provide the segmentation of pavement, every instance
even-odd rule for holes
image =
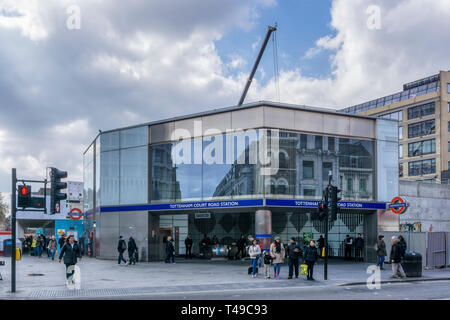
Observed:
[[[166,299],[176,297],[182,299],[196,299],[233,297],[237,293],[248,292],[295,291],[304,290],[317,293],[353,286],[366,286],[366,281],[371,274],[367,273],[367,268],[372,264],[341,261],[330,261],[328,268],[328,280],[323,280],[323,262],[319,262],[314,269],[315,281],[307,281],[303,275],[296,279],[288,280],[288,264],[282,265],[280,279],[264,279],[260,268],[260,276],[254,279],[246,273],[251,261],[202,260],[178,258],[176,264],[166,264],[162,262],[142,262],[135,265],[118,265],[116,261],[84,258],[78,264],[81,272],[81,288],[77,290],[69,290],[65,284],[65,268],[64,264],[49,260],[43,255],[41,259],[25,255],[21,261],[17,261],[16,293],[10,293],[10,258],[0,258],[6,261],[6,266],[0,266],[0,271],[3,277],[0,281],[0,299],[109,299],[132,298]],[[423,270],[422,278],[390,279],[392,272],[389,265],[385,265],[386,269],[381,271],[381,283],[386,286],[415,282],[428,282],[445,281],[448,289],[450,277],[450,269]]]

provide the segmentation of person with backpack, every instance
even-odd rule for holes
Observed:
[[[51,260],[53,261],[54,259],[57,247],[57,243],[55,237],[56,236],[51,236],[50,240],[49,241],[47,249],[49,253],[49,258],[53,259]]]
[[[299,274],[299,259],[302,255],[302,251],[300,247],[296,242],[294,237],[292,237],[288,246],[288,250],[287,251],[288,255],[289,273],[288,279],[292,279],[294,271],[295,269],[295,277],[298,278]]]
[[[406,253],[407,248],[407,244],[403,236],[401,235],[398,236],[399,244],[399,245],[401,249],[401,256],[403,260]]]
[[[307,270],[308,274],[307,276],[307,280],[315,280],[313,277],[313,271],[314,265],[318,258],[318,256],[317,249],[315,245],[315,241],[311,238],[309,246],[306,247],[304,254],[304,260],[307,266]]]
[[[284,246],[281,242],[280,236],[276,236],[278,237],[275,237],[275,242],[272,243],[270,247],[270,253],[273,259],[274,274],[274,278],[279,278],[280,271],[281,267],[281,264],[284,263],[285,254],[285,250]]]
[[[123,254],[127,249],[127,246],[125,241],[122,236],[119,236],[118,246],[117,249],[119,253],[118,262],[118,264],[120,264],[122,260],[127,266],[128,262],[124,259]]]
[[[257,267],[258,259],[261,253],[261,251],[260,247],[257,243],[257,240],[253,239],[252,243],[249,247],[248,252],[249,253],[252,264],[252,278],[255,278],[257,275]]]
[[[171,259],[172,261],[172,263],[175,264],[175,247],[172,238],[172,236],[168,236],[167,238],[166,247],[166,254],[165,263],[169,263]]]
[[[134,238],[130,236],[128,242],[128,250],[129,262],[130,266],[131,264],[135,265],[137,260],[137,253],[138,249],[136,244]]]
[[[392,237],[392,245],[390,254],[390,258],[391,262],[393,275],[392,274],[391,278],[397,278],[400,276],[401,278],[405,278],[406,276],[401,264],[402,254],[402,248],[397,237],[393,236],[395,237]]]

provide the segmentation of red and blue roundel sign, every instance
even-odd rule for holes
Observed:
[[[73,220],[77,220],[81,219],[83,215],[81,210],[77,208],[73,208],[70,212],[70,213],[69,217]]]
[[[398,196],[392,199],[389,205],[390,210],[394,213],[397,214],[402,214],[406,212],[408,205],[406,198]]]

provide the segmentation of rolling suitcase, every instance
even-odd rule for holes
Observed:
[[[249,275],[252,274],[253,270],[253,268],[251,265],[248,269],[248,273]],[[256,273],[258,273],[258,267],[256,267]]]

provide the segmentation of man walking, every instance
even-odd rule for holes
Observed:
[[[364,240],[361,235],[361,233],[358,233],[357,237],[355,240],[355,261],[364,261],[363,258]]]
[[[402,253],[402,248],[397,237],[393,236],[391,240],[392,241],[392,245],[390,254],[390,258],[392,266],[392,270],[393,274],[390,278],[398,278],[399,273],[401,278],[407,277],[401,265]]]
[[[378,239],[376,246],[376,252],[378,257],[378,261],[377,266],[379,266],[381,270],[384,270],[383,265],[385,258],[386,254],[387,256],[386,245],[384,241],[384,236],[379,234]]]
[[[172,236],[168,236],[167,238],[166,247],[166,254],[165,263],[169,263],[171,259],[172,261],[172,263],[175,264],[175,247],[172,240]]]
[[[54,260],[55,254],[57,248],[57,244],[56,240],[54,236],[51,236],[47,249],[49,253],[49,259],[50,257],[53,261]]]
[[[137,259],[137,253],[138,249],[136,244],[134,238],[130,236],[128,242],[128,248],[129,264],[134,264],[135,266]]]
[[[192,247],[193,241],[190,236],[189,234],[188,234],[185,240],[185,244],[186,252],[185,256],[186,260],[188,258],[192,259]]]
[[[300,247],[296,242],[294,237],[292,237],[288,246],[288,254],[289,274],[288,279],[292,279],[294,269],[295,271],[295,277],[298,278],[299,272],[299,259],[302,255],[302,252]]]
[[[119,238],[119,240],[117,249],[119,253],[118,262],[118,264],[120,264],[122,260],[127,266],[128,262],[124,259],[123,254],[127,249],[127,245],[126,245],[125,241],[121,235]]]
[[[77,258],[81,259],[81,253],[78,245],[74,241],[73,235],[68,236],[68,242],[62,247],[61,252],[59,256],[59,264],[64,256],[64,263],[66,266],[66,278],[67,284],[74,284],[73,277],[75,271],[74,267],[77,262]]]

